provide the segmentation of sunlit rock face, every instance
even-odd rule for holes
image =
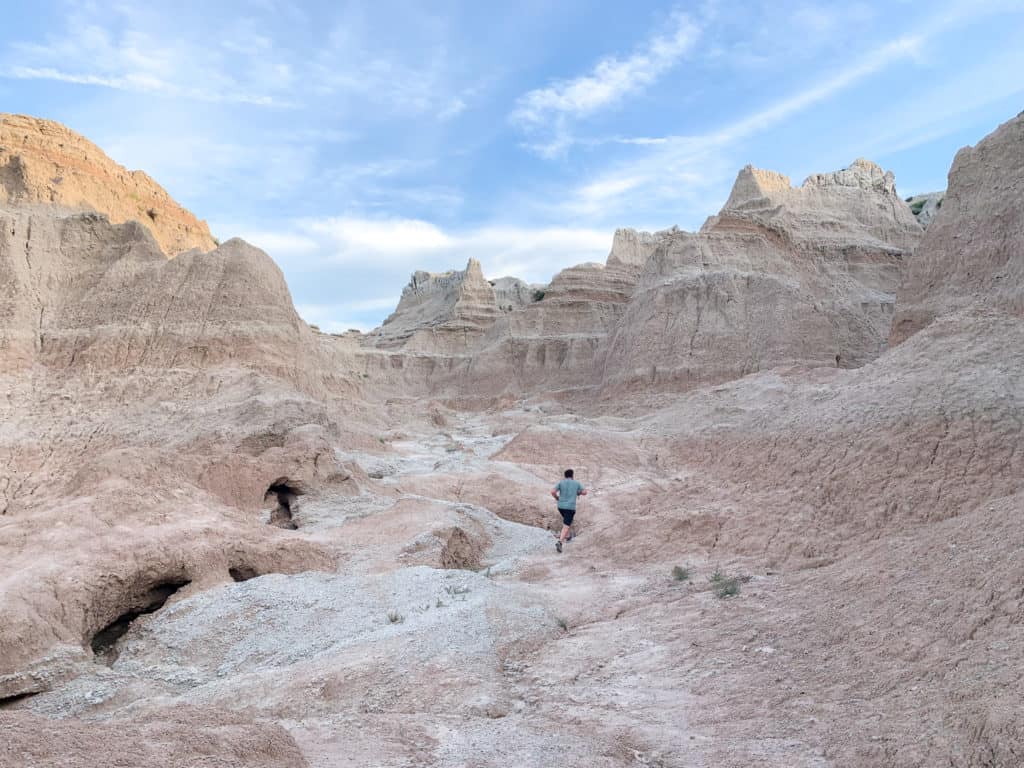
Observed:
[[[0,113],[0,201],[22,205],[37,203],[60,206],[74,210],[89,210],[104,214],[115,224],[131,221],[139,222],[150,232],[163,253],[170,257],[193,248],[208,252],[217,245],[206,224],[174,201],[163,188],[142,171],[130,171],[114,162],[93,143],[59,123],[27,116]]]

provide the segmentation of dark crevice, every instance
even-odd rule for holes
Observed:
[[[191,583],[190,580],[172,580],[158,583],[152,587],[137,600],[134,606],[98,632],[91,640],[91,647],[96,659],[110,665],[116,660],[120,652],[119,641],[128,631],[135,619],[140,616],[153,613],[162,608],[169,598],[181,589]]]
[[[235,582],[243,582],[257,577],[261,575],[259,572],[254,569],[247,566],[240,566],[229,568],[229,574]]]
[[[38,694],[40,691],[34,691],[32,692],[25,692],[5,697],[0,698],[0,709],[13,708],[19,703]]]
[[[274,481],[264,494],[264,499],[267,500],[276,495],[278,505],[271,513],[268,523],[287,530],[295,530],[299,527],[294,519],[294,515],[297,510],[298,498],[303,492],[297,484],[291,483],[287,477],[283,477]]]

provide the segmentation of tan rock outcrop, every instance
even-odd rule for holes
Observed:
[[[949,174],[949,185],[943,201],[942,212],[928,228],[899,290],[898,307],[892,330],[891,343],[899,344],[939,316],[974,305],[1017,315],[1024,313],[1024,218],[1021,214],[1021,201],[1024,196],[1024,117],[1024,112],[1001,126],[975,146],[959,150]]]
[[[939,259],[922,267],[910,295],[937,317],[903,344],[883,350],[895,276],[916,237],[907,205],[892,206],[892,178],[866,163],[792,187],[782,175],[746,169],[725,208],[700,231],[617,236],[607,263],[563,269],[536,298],[516,280],[487,282],[474,262],[458,274],[416,276],[387,328],[369,336],[313,334],[297,319],[280,273],[265,254],[239,241],[167,261],[144,226],[54,206],[0,205],[0,728],[0,764],[90,766],[108,763],[281,767],[357,765],[546,765],[559,753],[580,765],[1016,766],[1024,733],[1024,632],[1021,621],[1024,484],[1024,321],[1016,303],[1024,275],[1014,268],[1024,190],[1018,144],[1004,128],[962,157],[949,180],[959,199],[927,231]],[[568,465],[584,483],[574,539],[556,554],[549,530],[561,530],[549,490]],[[945,268],[968,296],[955,304],[958,284],[936,286]],[[862,358],[828,360],[836,346]]]
[[[236,238],[205,254],[194,250],[167,261],[147,229],[136,221],[115,225],[97,213],[68,214],[61,209],[0,206],[0,278],[6,288],[0,298],[0,358],[8,367],[24,366],[36,361],[58,367],[80,366],[91,370],[206,367],[235,361],[288,377],[293,381],[309,380],[308,372],[317,368],[310,357],[313,344],[310,331],[295,312],[282,272],[264,253]]]
[[[641,272],[638,286],[619,324],[610,332],[601,380],[606,387],[631,386],[684,388],[736,378],[761,369],[787,365],[816,366],[858,366],[878,356],[885,347],[901,266],[920,235],[920,228],[895,192],[892,175],[861,159],[843,171],[810,177],[801,188],[793,188],[784,175],[747,167],[741,170],[723,211],[708,220],[699,233],[665,233]]]
[[[672,235],[678,232],[678,227],[653,233],[624,228],[615,230],[612,247],[607,260],[608,265],[616,264],[629,265],[642,268],[659,245]]]
[[[384,322],[380,328],[368,335],[366,341],[380,348],[401,347],[411,352],[429,351],[446,352],[467,350],[493,323],[500,313],[493,286],[484,278],[479,260],[470,259],[465,270],[455,270],[438,274],[421,271],[414,273],[402,294],[398,307]]]
[[[127,170],[110,159],[93,143],[58,123],[26,116],[0,113],[0,203],[55,205],[77,210],[92,210],[107,215],[113,223],[140,222],[150,231],[164,254],[171,256],[195,248],[205,252],[217,246],[206,224],[176,203],[163,188],[143,172]]]

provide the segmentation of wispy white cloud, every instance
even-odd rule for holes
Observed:
[[[514,121],[524,124],[546,123],[553,115],[585,116],[618,102],[628,95],[650,84],[674,66],[692,46],[698,37],[698,29],[688,16],[676,11],[671,20],[673,30],[669,35],[656,35],[631,56],[624,59],[609,57],[601,60],[589,74],[570,80],[556,82],[547,87],[530,91],[519,98],[511,117]]]
[[[247,230],[246,239],[265,250],[273,257],[284,260],[297,269],[373,266],[390,269],[426,269],[441,270],[461,267],[470,257],[479,259],[488,275],[498,277],[511,274],[533,282],[547,282],[558,269],[589,261],[604,261],[610,248],[611,234],[607,230],[572,227],[530,227],[495,223],[469,228],[447,229],[429,221],[413,219],[342,216],[298,220],[275,231]]]
[[[567,211],[579,214],[592,214],[627,195],[642,195],[648,198],[681,196],[681,188],[690,187],[690,193],[721,181],[721,172],[732,173],[736,169],[724,159],[723,150],[783,122],[804,110],[885,69],[896,62],[917,56],[925,39],[923,35],[912,35],[898,38],[864,55],[850,65],[824,80],[708,133],[690,136],[644,137],[635,143],[652,148],[641,158],[624,163],[578,186],[562,207]]]
[[[138,93],[149,93],[208,102],[250,104],[264,106],[288,106],[285,89],[291,84],[291,74],[286,64],[276,61],[268,38],[261,38],[264,44],[254,48],[251,41],[258,36],[250,35],[247,50],[234,50],[208,45],[207,40],[162,35],[163,28],[135,6],[117,5],[107,9],[107,23],[99,25],[87,8],[77,8],[66,16],[64,28],[51,31],[45,42],[15,42],[0,60],[0,75],[13,79],[58,81]]]
[[[271,96],[240,92],[220,91],[208,88],[180,86],[137,71],[113,76],[94,74],[67,72],[51,67],[33,67],[15,66],[7,70],[8,76],[13,79],[34,80],[47,80],[110,88],[120,90],[147,93],[155,93],[212,102],[250,104],[264,106],[286,106],[283,102],[277,101]]]
[[[249,238],[298,277],[322,285],[344,285],[360,274],[359,291],[351,301],[298,302],[296,308],[302,318],[327,332],[343,332],[350,329],[369,331],[398,305],[399,293],[410,273],[421,269],[437,272],[463,268],[469,258],[479,259],[487,277],[516,276],[530,283],[547,283],[560,269],[585,262],[604,262],[611,244],[611,232],[577,228],[511,226],[496,224],[450,231],[428,221],[365,219],[337,217],[325,219],[296,221],[276,232],[250,231]],[[380,272],[366,275],[367,268],[372,266]],[[310,249],[310,240],[316,243],[316,249]]]
[[[573,141],[569,128],[569,119],[582,118],[616,105],[626,98],[650,85],[675,66],[693,46],[699,37],[700,29],[688,15],[674,10],[669,21],[670,32],[653,36],[626,59],[610,56],[600,60],[588,74],[567,80],[556,81],[546,87],[532,90],[519,97],[509,119],[529,133],[540,132],[548,135],[543,141],[525,145],[545,156],[552,156],[565,150]]]

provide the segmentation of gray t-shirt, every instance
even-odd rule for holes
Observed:
[[[555,487],[559,494],[557,505],[559,509],[576,510],[577,495],[585,488],[580,483],[573,479],[565,478],[557,483]]]

